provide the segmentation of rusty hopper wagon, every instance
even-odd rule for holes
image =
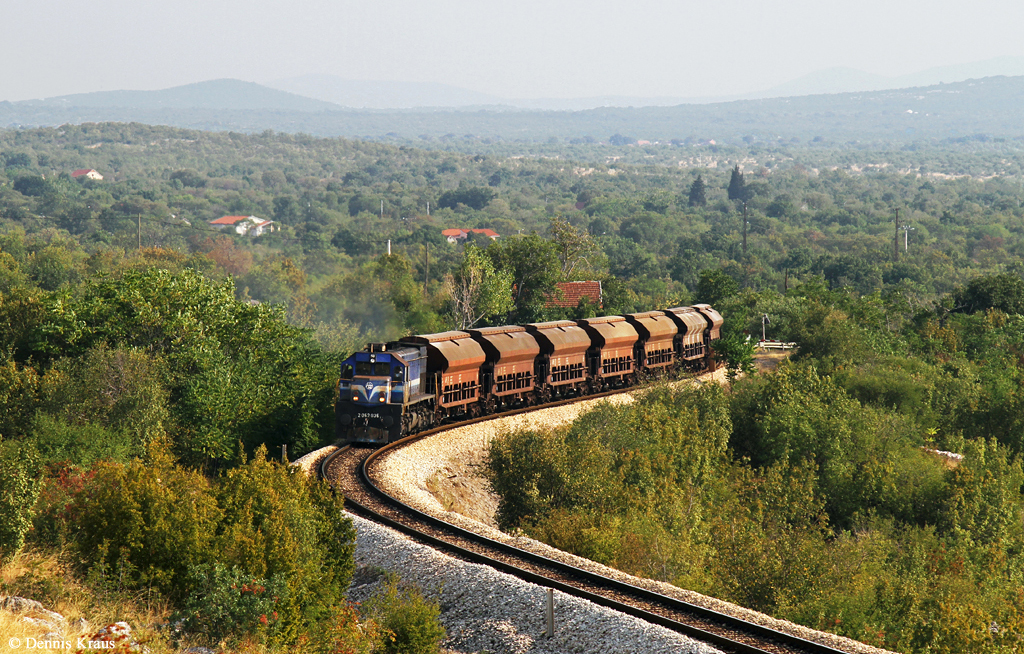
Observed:
[[[573,321],[566,320],[541,323],[532,323],[525,326],[528,332],[537,340],[541,353],[536,362],[537,376],[542,389],[541,401],[547,401],[555,397],[581,394],[588,387],[587,362],[587,352],[591,346],[591,339],[587,332]]]

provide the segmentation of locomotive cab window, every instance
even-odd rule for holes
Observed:
[[[392,380],[396,382],[400,382],[404,380],[405,372],[404,366],[397,366],[392,373]]]
[[[353,378],[353,366],[350,364],[346,364],[342,366],[341,375],[340,374],[341,379],[349,379],[349,380]]]
[[[390,376],[390,365],[387,363],[356,362],[355,374],[359,376]]]

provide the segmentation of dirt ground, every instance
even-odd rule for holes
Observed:
[[[782,361],[790,356],[794,352],[791,350],[787,351],[773,351],[759,352],[755,354],[755,366],[758,372],[768,372],[774,370]]]

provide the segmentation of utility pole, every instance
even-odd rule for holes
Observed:
[[[429,275],[429,241],[425,245],[425,272],[423,293],[425,297],[427,295]]]
[[[381,200],[380,211],[380,215],[381,219],[383,219],[384,207],[384,202],[385,201]]]
[[[899,210],[897,207],[895,210],[895,224],[894,247],[894,261],[898,259],[898,245],[899,223]]]
[[[745,258],[747,254],[747,223],[748,225],[747,216],[747,206],[746,202],[743,202],[743,254]]]
[[[908,239],[909,231],[916,229],[908,225],[904,225],[900,228],[904,231],[905,254],[908,250]]]

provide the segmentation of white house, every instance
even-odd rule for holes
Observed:
[[[224,216],[208,223],[218,229],[223,229],[227,227],[232,227],[237,234],[242,235],[259,236],[265,233],[273,232],[275,229],[273,221],[264,220],[253,215],[247,216]]]
[[[89,179],[94,180],[102,180],[103,176],[97,171],[93,169],[78,169],[71,173],[71,177],[76,179],[83,176]]]

